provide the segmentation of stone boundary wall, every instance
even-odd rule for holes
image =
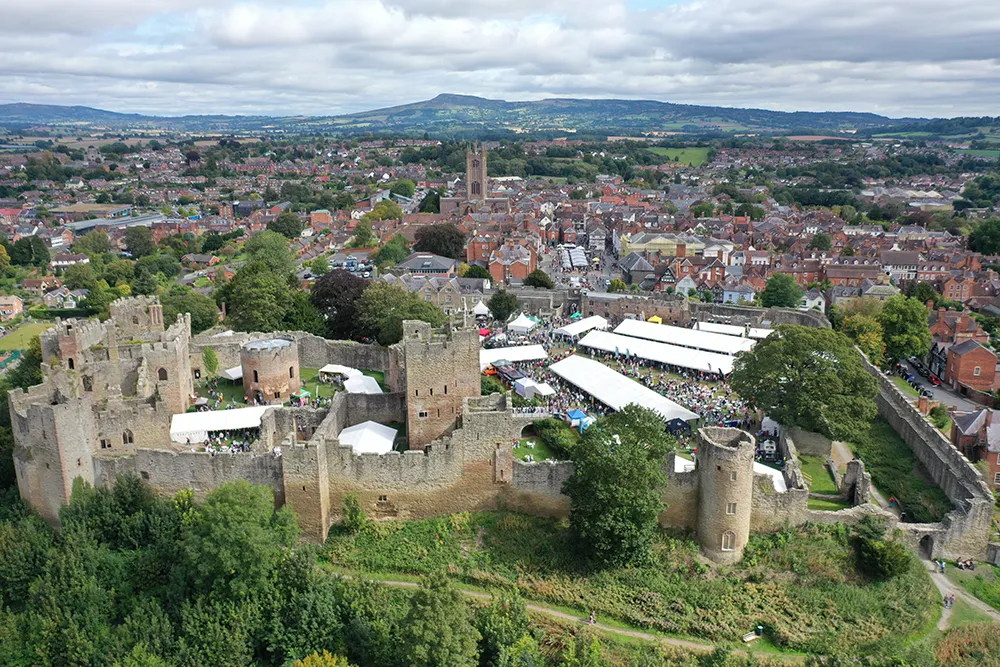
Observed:
[[[282,338],[295,341],[298,345],[300,366],[307,368],[320,368],[327,364],[338,364],[364,370],[388,371],[391,365],[389,348],[347,341],[329,340],[313,335],[301,332],[282,332],[256,333],[235,333],[225,336],[212,335],[204,333],[192,338],[190,346],[191,353],[200,355],[205,347],[213,347],[218,358],[220,371],[240,365],[240,348],[249,342],[274,338]]]
[[[796,450],[803,455],[812,456],[818,456],[826,459],[830,458],[832,451],[832,440],[819,433],[808,431],[796,426],[790,427],[782,427],[782,433],[781,438],[790,438],[794,440]]]
[[[876,400],[879,412],[907,444],[930,474],[933,480],[956,506],[939,524],[900,524],[900,528],[908,536],[915,547],[920,546],[933,557],[956,558],[983,558],[986,553],[991,527],[994,499],[977,470],[902,394],[893,382],[861,355],[867,371],[877,378],[880,390]],[[930,546],[923,540],[926,536],[931,538]]]
[[[987,550],[986,561],[994,565],[1000,566],[1000,543],[992,542],[988,544]]]
[[[801,311],[796,309],[780,308],[763,308],[725,304],[694,302],[688,302],[692,317],[701,321],[706,321],[713,318],[730,318],[734,324],[744,324],[749,323],[757,327],[763,322],[769,322],[771,327],[788,324],[812,327],[831,327],[830,322],[823,314],[816,311]]]

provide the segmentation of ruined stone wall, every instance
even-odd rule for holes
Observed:
[[[698,503],[698,473],[694,470],[692,461],[689,471],[683,472],[674,472],[674,460],[677,454],[670,452],[664,466],[668,474],[668,481],[662,497],[666,507],[660,514],[658,519],[660,526],[693,529],[697,525]]]
[[[346,406],[346,419],[342,424],[341,429],[367,421],[373,421],[384,424],[394,422],[405,424],[406,420],[406,395],[402,393],[364,394],[352,394],[345,392],[338,392],[338,396],[343,395]]]
[[[138,296],[117,299],[109,305],[110,317],[124,337],[145,335],[152,331],[163,331],[162,310],[158,297],[152,296]]]
[[[911,449],[935,482],[957,507],[945,517],[937,529],[913,527],[919,524],[902,524],[901,528],[913,533],[915,539],[919,542],[923,535],[932,535],[934,539],[933,555],[948,558],[970,557],[981,558],[985,555],[992,521],[993,498],[978,472],[966,458],[922,415],[904,397],[894,383],[879,370],[863,359],[867,369],[878,380],[879,394],[876,400],[880,415],[887,420]]]
[[[513,461],[510,486],[504,490],[502,497],[505,506],[532,514],[562,518],[569,517],[570,499],[562,493],[563,484],[573,475],[574,465],[570,462],[533,462]]]
[[[790,439],[794,441],[794,445],[799,453],[810,456],[818,456],[826,459],[830,457],[832,450],[832,440],[819,433],[808,431],[796,426],[782,428],[781,440]]]
[[[283,488],[285,500],[297,514],[299,524],[306,536],[317,541],[325,541],[331,521],[330,506],[330,478],[328,466],[328,449],[325,442],[320,440],[312,443],[298,443],[289,447],[283,447],[282,463],[283,467]]]
[[[784,324],[788,324],[812,327],[831,327],[830,323],[825,316],[817,311],[801,311],[796,309],[780,308],[761,308],[723,304],[695,302],[690,302],[689,306],[692,317],[701,321],[723,320],[729,323],[739,325],[750,324],[754,326],[760,326],[765,323],[770,327],[774,327]]]
[[[170,448],[169,429],[173,413],[164,403],[154,403],[138,400],[118,400],[109,402],[106,408],[95,412],[96,440],[94,451],[118,454],[123,452],[132,453],[139,448]],[[101,448],[101,440],[106,441],[111,447]]]
[[[797,488],[789,487],[786,492],[778,493],[775,488],[771,476],[763,474],[754,474],[751,502],[752,508],[750,519],[750,530],[765,532],[779,530],[786,525],[797,525],[807,521],[809,490],[803,487]]]
[[[300,365],[304,368],[318,369],[328,364],[338,364],[363,370],[389,371],[390,357],[389,349],[376,345],[369,345],[348,341],[333,341],[302,332],[276,332],[272,333],[234,333],[230,335],[223,335],[203,333],[195,337],[191,342],[191,353],[199,356],[205,347],[213,347],[219,360],[219,370],[240,366],[240,350],[246,343],[278,337],[293,340],[298,344]]]

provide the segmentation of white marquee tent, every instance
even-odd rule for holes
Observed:
[[[529,318],[522,312],[516,319],[507,325],[507,329],[515,333],[522,334],[528,334],[537,324]]]
[[[379,394],[383,393],[381,388],[376,380],[371,377],[363,375],[348,377],[344,384],[345,389],[348,393],[363,394]]]
[[[381,455],[392,451],[393,443],[397,434],[397,430],[373,421],[366,421],[359,424],[343,429],[338,436],[339,444],[351,446],[356,454],[374,453]]]
[[[171,441],[178,443],[185,443],[188,439],[193,443],[199,443],[207,441],[209,432],[234,430],[246,428],[260,427],[262,414],[271,406],[259,406],[245,408],[199,412],[192,412],[173,415],[170,430]]]
[[[328,364],[319,369],[318,373],[321,378],[325,378],[325,376],[340,375],[350,378],[364,375],[361,371],[357,369],[336,364]]]
[[[506,360],[512,362],[532,361],[537,360],[547,359],[548,355],[542,345],[528,345],[524,346],[518,346],[488,349],[480,349],[480,366],[482,371],[499,360]]]
[[[555,329],[553,333],[574,338],[593,329],[604,330],[608,328],[609,324],[607,320],[600,316],[593,316],[581,319],[559,328]]]
[[[243,376],[242,368],[241,366],[237,366],[232,368],[223,370],[219,373],[220,377],[227,380],[234,381],[241,380]]]
[[[666,421],[678,418],[686,421],[698,419],[698,415],[652,390],[615,371],[602,363],[575,355],[550,365],[549,369],[564,380],[588,393],[601,402],[615,410],[619,410],[629,404],[636,404],[650,409],[658,413]]]
[[[481,299],[473,308],[474,315],[479,316],[487,316],[491,313],[489,309]]]
[[[744,351],[749,351],[755,344],[754,340],[673,326],[635,320],[624,320],[614,331],[619,334],[678,346],[731,355]]]
[[[633,338],[610,332],[592,331],[578,342],[578,346],[606,352],[638,357],[642,359],[705,372],[728,375],[733,370],[734,356],[681,347],[638,338]]]
[[[694,330],[740,337],[744,337],[746,333],[746,328],[737,325],[705,322],[697,322]],[[768,337],[775,330],[766,328],[758,328],[750,327],[749,332],[749,338],[756,339],[763,339]]]

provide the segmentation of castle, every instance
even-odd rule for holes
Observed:
[[[123,298],[111,304],[109,320],[61,320],[41,335],[43,383],[10,393],[15,468],[21,497],[47,519],[57,523],[60,508],[68,502],[76,477],[95,485],[112,484],[119,473],[137,474],[161,494],[191,489],[200,497],[227,481],[241,479],[271,487],[278,503],[291,505],[307,538],[321,542],[339,514],[345,494],[356,493],[368,515],[376,519],[410,519],[503,506],[550,516],[567,516],[570,502],[561,489],[574,470],[572,462],[523,462],[513,458],[511,442],[540,415],[515,411],[509,393],[480,396],[479,343],[475,328],[436,332],[426,322],[404,321],[402,341],[389,347],[323,339],[303,332],[191,334],[189,315],[165,325],[157,298]],[[753,461],[755,445],[752,435],[736,429],[702,428],[695,462],[669,454],[663,464],[668,476],[660,524],[694,529],[705,556],[722,563],[738,562],[751,532],[773,530],[807,521],[842,522],[879,510],[867,504],[870,479],[860,461],[852,461],[841,484],[842,496],[858,506],[837,513],[808,510],[809,493],[797,464],[793,438],[783,436],[780,444],[790,464],[781,472],[761,470]],[[172,418],[189,410],[196,380],[205,375],[204,351],[211,347],[221,368],[241,367],[246,396],[275,406],[258,409],[260,435],[250,451],[217,457],[171,439]],[[337,392],[327,408],[281,406],[301,384],[301,368],[321,368],[329,363],[382,372],[389,391],[381,394]],[[938,556],[980,556],[987,537],[980,534],[978,497],[969,484],[943,487],[976,499],[964,513],[976,522],[953,513],[941,525],[904,524],[914,541]],[[368,421],[406,424],[407,450],[381,454],[358,453],[338,440],[341,430]]]

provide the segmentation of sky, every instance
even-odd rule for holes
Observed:
[[[669,102],[796,111],[867,111],[895,117],[949,117],[963,115],[1000,115],[1000,0],[539,0],[39,0],[0,0],[0,102],[85,105],[117,111],[167,115],[200,114],[334,115],[429,99],[442,92],[511,100],[563,97],[650,99]]]

